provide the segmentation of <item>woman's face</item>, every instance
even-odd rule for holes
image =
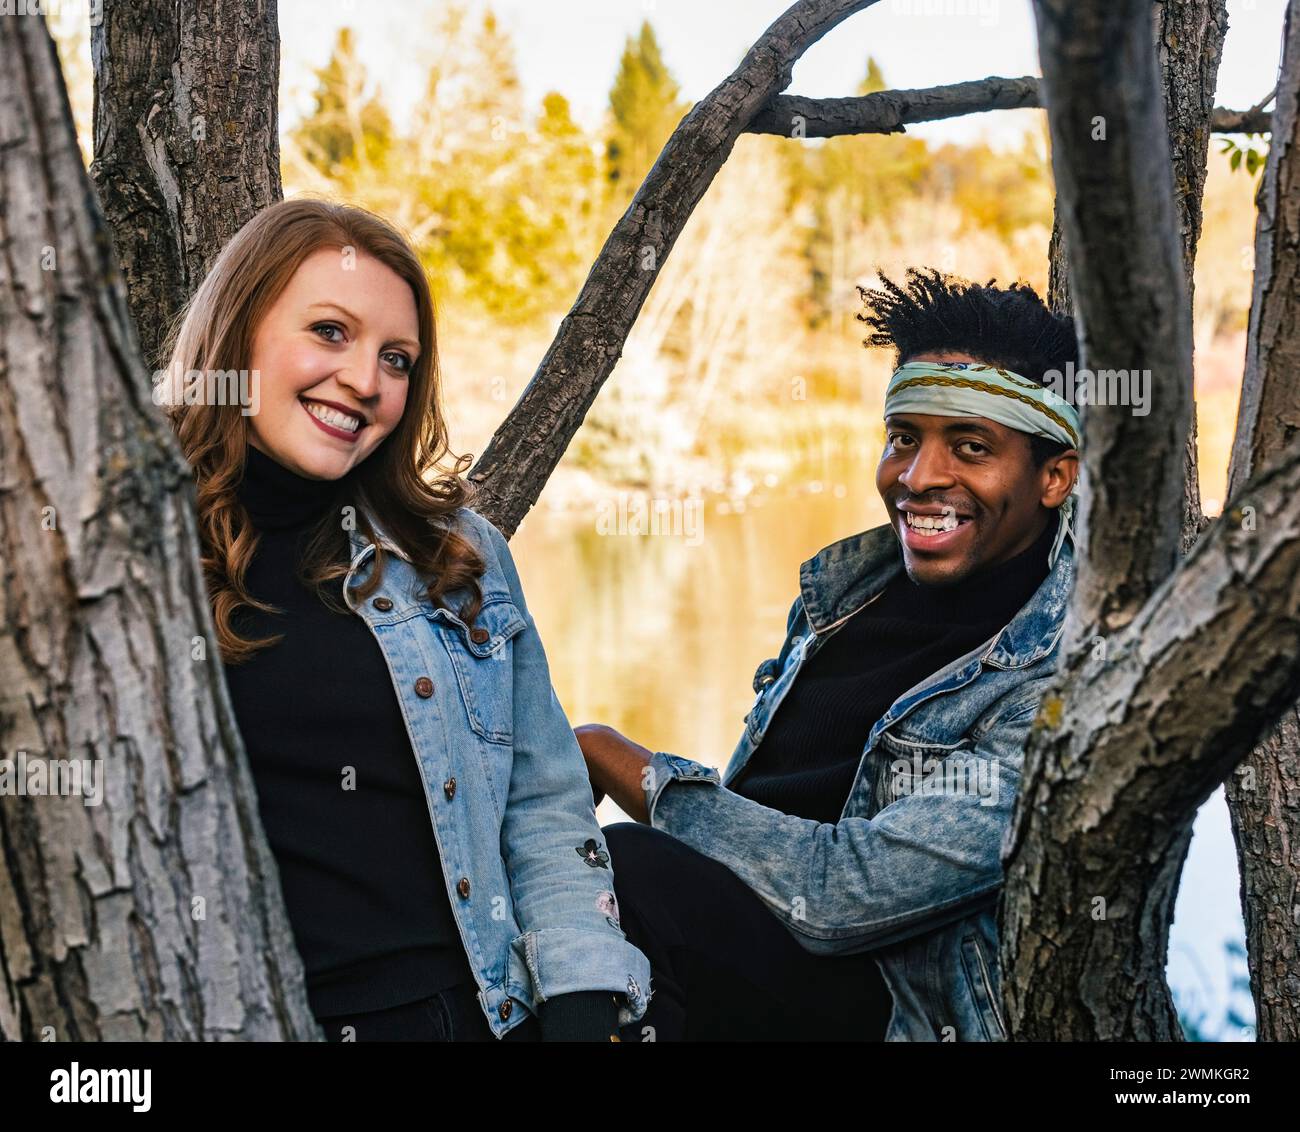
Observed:
[[[396,272],[366,254],[347,255],[339,248],[321,248],[306,258],[262,321],[254,336],[250,369],[258,372],[259,411],[250,417],[250,443],[292,471],[311,479],[336,480],[366,459],[401,420],[407,398],[409,375],[420,352],[419,327],[414,296],[408,284]]]

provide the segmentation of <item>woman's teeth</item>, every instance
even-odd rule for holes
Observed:
[[[316,418],[326,424],[350,432],[356,432],[363,423],[361,419],[352,415],[312,401],[304,400],[304,405],[308,412]]]

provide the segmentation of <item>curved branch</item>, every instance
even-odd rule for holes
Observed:
[[[751,48],[735,71],[692,109],[680,123],[604,245],[578,297],[526,389],[495,434],[468,478],[478,487],[476,507],[509,537],[534,503],[620,355],[635,318],[685,224],[744,129],[761,107],[790,82],[791,68],[808,47],[848,17],[872,5],[877,0],[800,0],[779,17]]]

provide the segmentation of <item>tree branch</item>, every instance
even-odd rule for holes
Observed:
[[[788,137],[824,138],[860,134],[905,132],[906,125],[992,111],[1041,107],[1040,81],[1035,75],[1012,78],[993,76],[984,79],[926,88],[890,90],[857,97],[816,99],[800,96],[776,95],[747,127],[747,132]],[[1243,112],[1216,107],[1211,118],[1212,130],[1217,133],[1251,132],[1266,133],[1271,129],[1271,114],[1257,106]]]
[[[753,116],[776,93],[788,86],[793,65],[809,46],[848,17],[872,5],[877,0],[799,0],[765,31],[732,74],[700,101],[680,123],[604,245],[578,297],[526,389],[495,434],[468,478],[479,487],[476,508],[510,536],[534,503],[618,359],[634,320],[689,216]]]

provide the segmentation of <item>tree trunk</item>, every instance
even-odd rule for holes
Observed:
[[[1269,155],[1259,192],[1254,281],[1244,377],[1229,482],[1230,496],[1249,477],[1295,450],[1300,423],[1300,392],[1294,377],[1300,370],[1300,17],[1292,0],[1285,15],[1282,71]],[[1300,1041],[1300,705],[1291,704],[1276,729],[1225,783],[1238,855],[1252,992],[1256,1007],[1258,1040]]]
[[[1062,676],[1045,701],[1027,751],[1013,828],[1004,853],[1007,875],[1000,908],[1003,988],[1014,1037],[1174,1040],[1182,1035],[1163,974],[1169,924],[1194,810],[1243,753],[1240,742],[1252,724],[1241,708],[1250,695],[1234,680],[1201,688],[1208,655],[1182,652],[1190,640],[1236,648],[1234,614],[1243,598],[1205,553],[1185,576],[1164,584],[1181,556],[1185,458],[1192,413],[1191,314],[1149,3],[1144,0],[1039,0],[1035,5],[1058,197],[1081,336],[1082,368],[1150,371],[1152,413],[1136,417],[1125,405],[1089,405],[1083,413],[1084,447],[1075,589],[1060,644]],[[1220,554],[1233,554],[1230,532],[1217,539]],[[1214,720],[1194,729],[1206,708],[1218,709]],[[1210,750],[1198,744],[1212,731],[1221,743]],[[1186,623],[1170,622],[1178,596]],[[1189,590],[1192,576],[1215,588]],[[1183,699],[1195,687],[1201,700]]]
[[[279,45],[276,0],[103,0],[103,20],[91,27],[95,76],[93,181],[112,231],[144,357],[151,369],[166,364],[159,354],[171,322],[207,272],[223,245],[253,216],[282,197],[278,132]]]
[[[43,20],[10,19],[0,42],[7,97],[0,101],[0,223],[6,250],[0,290],[0,542],[5,579],[0,627],[0,749],[17,776],[0,795],[0,1037],[12,1040],[263,1039],[319,1037],[305,994],[302,972],[225,686],[198,558],[192,479],[170,429],[153,403],[104,221],[82,164],[56,54]],[[74,760],[87,773],[80,786],[41,794],[38,775],[54,760]]]

